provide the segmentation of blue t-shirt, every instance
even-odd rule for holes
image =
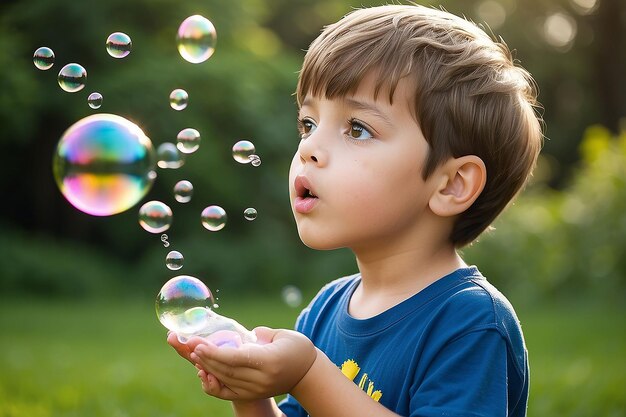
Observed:
[[[521,417],[526,415],[529,380],[527,353],[518,319],[509,301],[482,276],[476,267],[461,268],[440,279],[408,299],[372,318],[356,320],[348,312],[349,299],[360,282],[360,275],[345,277],[326,285],[300,315],[295,328],[310,338],[340,369],[372,398],[401,416],[499,416]],[[288,417],[305,417],[307,413],[290,394],[278,405]]]

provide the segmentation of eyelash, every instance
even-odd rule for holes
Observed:
[[[368,125],[361,121],[357,119],[353,118],[349,118],[347,121],[348,126],[350,126],[350,132],[346,135],[347,139],[351,141],[356,143],[360,143],[367,142],[374,139],[375,135],[372,132],[374,131]],[[350,133],[355,126],[357,126],[369,135],[371,137],[364,139],[357,139],[351,136]]]
[[[350,128],[350,132],[345,135],[347,139],[355,143],[360,142],[360,143],[369,141],[375,138],[375,135],[372,133],[373,129],[363,122],[357,119],[353,118],[349,118],[346,122]],[[312,125],[316,127],[315,123],[307,117],[297,119],[298,130],[300,134],[301,139],[305,139],[312,133],[310,130],[306,131],[307,127],[305,126],[310,123]],[[359,127],[363,131],[367,133],[371,137],[364,139],[357,139],[351,136],[350,133],[355,126]]]

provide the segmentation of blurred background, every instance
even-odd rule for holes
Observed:
[[[0,5],[0,201],[0,399],[0,416],[230,416],[229,404],[203,396],[192,368],[170,351],[154,312],[154,298],[163,284],[178,273],[165,268],[164,255],[172,248],[185,255],[182,273],[199,277],[218,295],[221,312],[251,326],[292,327],[299,310],[325,282],[357,270],[349,251],[315,252],[300,243],[288,204],[287,169],[298,142],[294,89],[304,52],[323,26],[337,20],[354,7],[376,5],[382,2],[338,0],[135,0],[131,1],[5,0]],[[533,74],[539,86],[546,129],[544,149],[531,184],[478,243],[462,251],[515,305],[526,335],[532,370],[529,416],[626,416],[626,329],[624,324],[626,279],[626,3],[621,0],[444,0],[424,3],[467,17],[505,40],[521,64]],[[155,145],[174,141],[179,130],[190,126],[202,133],[201,147],[178,169],[158,169],[158,179],[144,200],[161,200],[174,209],[173,225],[167,232],[171,246],[165,249],[158,234],[149,234],[138,225],[137,207],[110,217],[94,217],[77,210],[64,199],[52,176],[52,158],[63,131],[80,119],[96,112],[115,113],[139,124]],[[206,63],[194,65],[180,58],[174,37],[182,20],[197,13],[211,19],[217,30],[216,52]],[[85,66],[88,75],[85,89],[71,94],[60,89],[56,79],[61,66],[72,61]],[[240,139],[252,140],[263,163],[257,168],[236,163],[231,156],[232,145]],[[210,233],[200,224],[200,211],[212,203],[224,207],[229,216],[226,228]],[[112,59],[105,50],[106,36],[119,30],[132,38],[132,53],[123,59]],[[50,47],[56,55],[54,67],[44,72],[33,66],[33,52],[40,46]],[[192,201],[182,205],[173,198],[172,186],[183,178],[195,185]],[[177,87],[189,92],[189,105],[182,111],[171,110],[167,96]],[[96,90],[104,96],[102,107],[95,111],[87,105],[87,96]],[[241,214],[247,206],[258,209],[258,218],[250,223]],[[283,289],[288,286],[302,296],[285,301]]]

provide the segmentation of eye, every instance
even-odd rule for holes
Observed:
[[[348,134],[351,139],[354,139],[359,141],[363,141],[371,139],[374,137],[370,131],[365,125],[365,124],[355,119],[348,120],[348,124],[350,128]]]
[[[307,118],[302,118],[304,119],[298,119],[298,129],[300,133],[301,139],[305,139],[313,133],[317,126],[316,125],[311,119]]]

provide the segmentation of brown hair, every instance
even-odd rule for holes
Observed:
[[[507,46],[502,40],[495,41],[473,23],[444,11],[418,6],[389,5],[355,10],[334,24],[326,27],[307,51],[299,77],[296,95],[299,104],[308,95],[336,98],[355,92],[365,75],[373,72],[378,73],[375,98],[383,91],[388,92],[390,103],[400,80],[407,77],[415,88],[414,102],[409,104],[430,147],[422,177],[427,178],[440,164],[453,157],[476,155],[482,159],[487,168],[487,181],[484,189],[472,206],[457,218],[450,239],[457,248],[470,243],[482,233],[523,187],[532,171],[542,144],[542,124],[537,114],[536,86],[529,73],[515,63]]]

